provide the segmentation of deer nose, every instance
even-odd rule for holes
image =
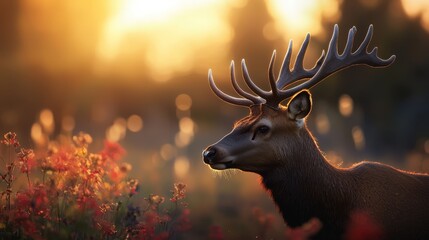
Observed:
[[[212,147],[208,147],[207,149],[203,151],[202,156],[203,154],[203,159],[206,164],[208,164],[212,163],[216,156],[217,151],[216,148]]]

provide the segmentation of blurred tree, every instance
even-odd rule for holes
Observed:
[[[17,27],[18,21],[18,12],[19,2],[15,1],[0,1],[0,37],[1,41],[0,48],[0,69],[2,70],[8,63],[13,62],[15,58],[14,54],[18,46],[18,39],[19,35]]]
[[[367,150],[374,154],[380,154],[388,152],[394,153],[403,153],[415,148],[417,143],[429,136],[429,87],[429,57],[427,45],[429,34],[418,24],[417,20],[408,18],[402,8],[400,0],[384,0],[370,1],[366,0],[354,1],[343,1],[342,8],[342,17],[339,24],[341,33],[340,42],[345,43],[346,31],[352,26],[356,26],[358,30],[355,42],[361,42],[370,23],[374,25],[374,33],[371,46],[379,46],[379,56],[386,58],[393,54],[397,56],[395,63],[387,69],[368,70],[364,67],[351,68],[340,73],[314,90],[315,95],[323,99],[328,99],[331,104],[336,105],[340,95],[346,93],[352,96],[358,108],[362,108],[364,115],[363,129],[367,140]],[[330,25],[325,29],[333,29]]]
[[[245,7],[233,10],[231,14],[231,23],[235,32],[234,38],[231,44],[231,53],[236,65],[237,76],[241,76],[241,59],[246,59],[247,66],[253,80],[263,86],[268,86],[267,79],[267,73],[268,65],[274,46],[282,46],[283,42],[280,41],[276,42],[265,39],[263,33],[263,29],[266,24],[273,20],[267,11],[266,5],[264,1],[248,1]],[[276,61],[281,61],[281,56],[280,58]]]

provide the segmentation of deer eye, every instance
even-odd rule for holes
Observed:
[[[253,135],[252,140],[254,140],[258,134],[263,134],[261,135],[267,134],[270,130],[271,129],[267,126],[264,125],[257,127]]]
[[[265,134],[269,132],[270,128],[267,126],[263,125],[259,127],[258,126],[257,131],[258,133]]]

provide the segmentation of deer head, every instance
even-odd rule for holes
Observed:
[[[312,101],[309,89],[332,74],[353,65],[365,65],[373,67],[384,67],[390,65],[395,59],[394,55],[387,59],[382,59],[377,56],[377,47],[368,53],[368,47],[373,31],[374,26],[370,25],[365,38],[358,48],[353,52],[353,44],[356,28],[354,27],[349,30],[348,37],[344,50],[341,54],[337,51],[339,26],[335,25],[331,39],[326,54],[324,50],[313,68],[307,70],[303,66],[303,59],[310,40],[310,34],[307,35],[297,55],[293,68],[290,70],[290,64],[292,49],[292,41],[290,41],[278,78],[276,79],[273,70],[276,54],[274,49],[268,69],[269,83],[272,91],[264,91],[251,80],[244,58],[241,63],[242,73],[246,84],[256,95],[251,94],[243,90],[236,81],[235,74],[235,66],[232,60],[230,70],[232,84],[235,90],[241,97],[234,97],[224,93],[215,84],[211,70],[209,70],[208,76],[210,87],[217,96],[228,103],[250,108],[250,114],[237,122],[232,131],[216,143],[203,151],[203,160],[213,168],[219,170],[234,168],[261,174],[269,170],[285,164],[293,164],[293,160],[309,148],[313,147],[318,150],[305,124],[305,119],[311,111]],[[291,99],[285,106],[280,103],[287,99]]]

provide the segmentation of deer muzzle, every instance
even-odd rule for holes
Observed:
[[[210,146],[207,148],[202,152],[203,160],[206,164],[210,165],[211,168],[219,170],[230,168],[233,163],[233,160],[226,154],[224,150],[216,146]]]

